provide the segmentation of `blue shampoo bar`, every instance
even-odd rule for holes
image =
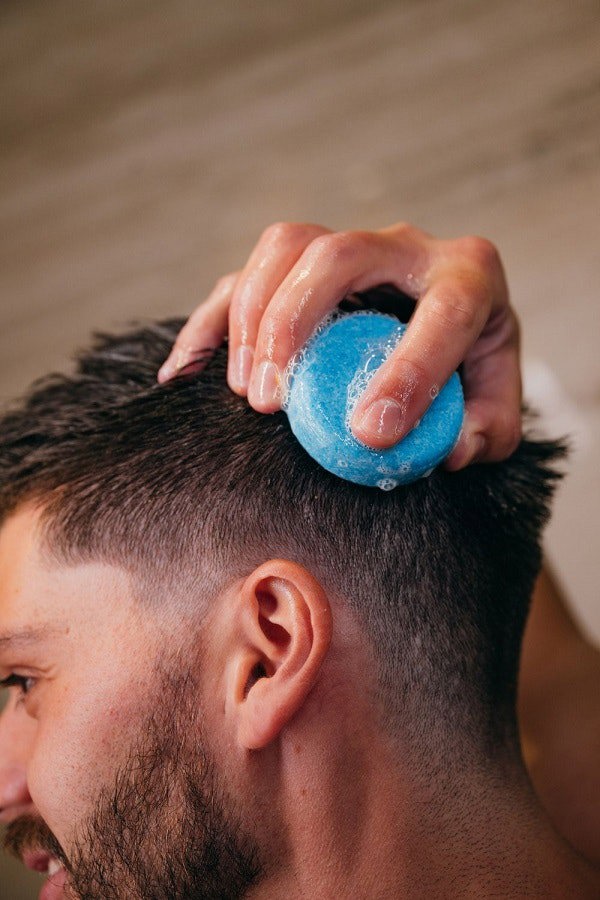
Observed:
[[[308,453],[326,470],[346,480],[362,485],[390,490],[399,485],[409,483],[427,475],[446,458],[456,444],[461,430],[464,412],[463,391],[458,373],[453,373],[416,427],[397,444],[387,450],[375,450],[364,445],[353,436],[348,424],[357,401],[370,379],[400,341],[407,327],[395,317],[374,311],[335,314],[324,321],[293,362],[288,377],[288,389],[284,404],[293,433]]]

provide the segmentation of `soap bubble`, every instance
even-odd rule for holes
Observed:
[[[386,316],[387,322],[381,323],[371,319],[361,322],[347,321],[368,315],[381,318],[382,314],[375,310],[347,313],[339,310],[325,316],[315,327],[309,340],[290,359],[284,371],[285,397],[282,401],[282,407],[288,415],[293,432],[304,447],[324,468],[349,480],[376,486],[387,491],[422,476],[424,467],[437,460],[435,442],[442,443],[444,436],[436,418],[440,419],[440,404],[432,397],[432,407],[415,426],[414,431],[398,446],[379,451],[364,445],[355,438],[350,428],[350,421],[372,378],[398,346],[407,328],[393,316]],[[458,400],[463,401],[457,375],[452,385]]]
[[[391,478],[384,478],[376,482],[376,486],[385,491],[389,491],[393,489],[397,486],[399,482]]]
[[[346,428],[350,431],[350,422],[359,400],[372,378],[397,347],[404,333],[404,329],[399,324],[398,330],[386,339],[383,345],[377,340],[368,342],[362,357],[362,361],[348,385],[347,392],[347,401],[344,421]],[[369,310],[359,315],[375,314],[382,315],[375,310]],[[392,315],[387,317],[396,320]]]
[[[315,358],[312,348],[312,343],[317,336],[331,324],[340,317],[340,310],[335,310],[325,316],[317,325],[305,343],[290,359],[287,364],[283,373],[281,386],[282,390],[281,406],[284,411],[287,411],[291,386],[295,375],[299,369],[310,365]]]
[[[377,467],[377,471],[382,475],[396,476],[398,469],[398,466],[389,466],[384,462],[380,462]]]
[[[287,411],[291,386],[295,375],[301,367],[308,366],[314,357],[311,353],[311,345],[318,335],[339,319],[349,316],[384,316],[401,325],[395,316],[382,313],[376,309],[368,309],[350,313],[336,308],[320,320],[317,324],[304,345],[290,358],[282,376],[281,393],[281,405],[283,410]],[[357,401],[373,374],[395,349],[401,336],[399,333],[387,339],[383,347],[377,342],[371,342],[367,347],[365,363],[362,367],[368,377],[363,381],[357,380],[352,389],[351,407],[346,417],[346,423],[347,427]]]

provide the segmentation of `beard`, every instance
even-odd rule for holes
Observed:
[[[90,816],[78,827],[68,856],[43,819],[22,816],[8,826],[4,843],[6,849],[19,857],[25,849],[40,849],[57,858],[68,872],[63,897],[73,900],[236,900],[243,897],[250,886],[257,883],[262,873],[257,848],[245,830],[240,816],[208,749],[208,743],[198,720],[199,685],[191,675],[172,676],[176,663],[161,670],[149,693],[156,705],[142,717],[124,763],[118,768],[113,784],[102,789]]]

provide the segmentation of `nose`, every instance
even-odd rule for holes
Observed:
[[[27,785],[27,768],[36,722],[28,716],[23,707],[16,706],[16,698],[10,697],[0,717],[0,823],[6,824],[24,813],[33,813],[33,804]]]

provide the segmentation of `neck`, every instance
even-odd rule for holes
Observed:
[[[582,898],[598,896],[598,876],[554,831],[533,793],[524,770],[515,765],[488,772],[437,773],[431,779],[410,777],[383,746],[374,747],[372,735],[364,756],[357,747],[329,757],[324,766],[322,754],[316,754],[313,768],[308,750],[302,765],[302,784],[310,787],[291,792],[286,803],[289,855],[285,866],[248,895],[254,900],[273,900],[284,896],[290,900],[363,897],[378,900],[409,898],[416,900],[434,897],[479,898],[486,895],[561,898],[571,895]],[[284,747],[284,763],[298,771],[298,743]],[[349,772],[361,773],[360,777],[349,777]]]

